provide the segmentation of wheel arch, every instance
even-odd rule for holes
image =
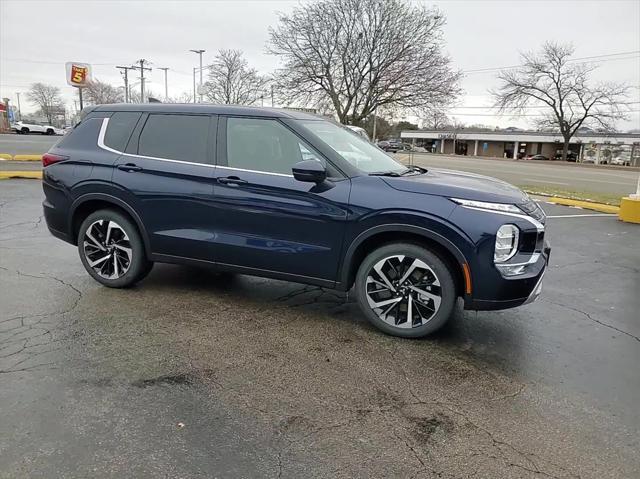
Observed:
[[[141,219],[132,207],[125,201],[117,197],[104,193],[90,193],[78,197],[72,204],[70,209],[71,213],[68,227],[73,243],[77,245],[77,241],[80,225],[88,215],[100,209],[113,209],[121,212],[131,219],[135,223],[142,238],[147,256],[151,254],[148,236]]]
[[[350,245],[345,254],[339,278],[341,290],[349,290],[353,284],[359,267],[367,254],[383,245],[395,242],[406,242],[415,243],[428,248],[439,256],[451,267],[458,295],[465,297],[471,294],[471,274],[469,268],[469,262],[460,249],[451,241],[440,234],[426,228],[408,224],[386,224],[369,228],[356,237]]]

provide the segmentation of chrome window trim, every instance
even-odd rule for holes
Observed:
[[[464,208],[483,212],[504,215],[506,216],[519,218],[528,221],[535,226],[538,232],[544,232],[545,228],[543,224],[539,222],[535,219],[529,216],[514,213],[492,210],[462,205],[458,205]]]
[[[255,170],[238,168],[218,165],[218,168],[226,169],[230,170],[247,172],[263,174],[275,176],[288,177],[293,178],[294,176],[293,175],[278,173],[270,172]]]
[[[104,118],[103,122],[98,138],[98,146],[102,149],[128,157],[148,159],[152,160],[176,163],[199,166],[213,168],[217,165],[214,165],[203,163],[190,162],[182,160],[169,159],[167,158],[153,157],[135,154],[131,154],[120,151],[115,149],[108,146],[104,143],[104,139],[106,132],[108,126],[109,118]]]
[[[256,173],[275,176],[288,177],[293,178],[293,175],[260,171],[247,169],[235,168],[226,166],[214,165],[202,163],[198,163],[172,159],[146,156],[142,155],[126,153],[107,146],[104,141],[109,121],[109,118],[104,118],[99,134],[97,143],[98,147],[107,151],[128,157],[139,158],[176,163],[214,168],[220,168],[237,171],[242,171],[252,173]]]

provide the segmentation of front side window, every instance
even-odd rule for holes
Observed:
[[[352,165],[365,173],[392,172],[402,173],[408,169],[405,166],[396,161],[371,143],[358,135],[352,133],[345,128],[328,121],[320,120],[302,120],[300,123],[326,143],[343,158]]]
[[[104,139],[104,144],[109,147],[119,151],[124,151],[130,136],[141,114],[140,112],[115,112],[109,119]]]
[[[234,168],[263,172],[292,175],[291,167],[301,160],[316,159],[326,165],[326,162],[292,132],[276,120],[270,119],[238,118],[227,118],[227,166]]]
[[[209,116],[187,115],[157,114],[150,114],[139,137],[138,155],[198,163],[207,163],[207,143],[209,127]]]

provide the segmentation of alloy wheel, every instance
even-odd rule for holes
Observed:
[[[111,280],[120,278],[128,271],[132,261],[132,249],[127,234],[121,226],[112,220],[99,220],[92,223],[87,229],[84,234],[83,241],[83,247],[85,258],[88,264],[100,277]]]
[[[438,311],[442,300],[440,283],[434,271],[422,260],[405,255],[393,255],[385,258],[377,262],[369,271],[366,280],[366,292],[368,304],[376,315],[383,321],[396,328],[412,328],[421,326],[428,322]]]

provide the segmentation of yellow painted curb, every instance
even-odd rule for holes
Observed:
[[[632,223],[636,223],[640,224],[640,198],[623,197],[621,200],[621,204],[620,209],[618,216],[621,221]]]
[[[42,179],[42,171],[0,171],[0,179],[24,178],[31,179]]]
[[[609,205],[600,203],[556,197],[551,197],[548,201],[556,204],[568,206],[574,206],[605,213],[617,214],[620,209],[618,206]]]
[[[42,159],[42,155],[25,155],[19,154],[21,155],[14,155],[13,158],[14,161],[41,161]]]
[[[12,160],[13,156],[9,154],[1,153],[0,154],[0,160]]]

